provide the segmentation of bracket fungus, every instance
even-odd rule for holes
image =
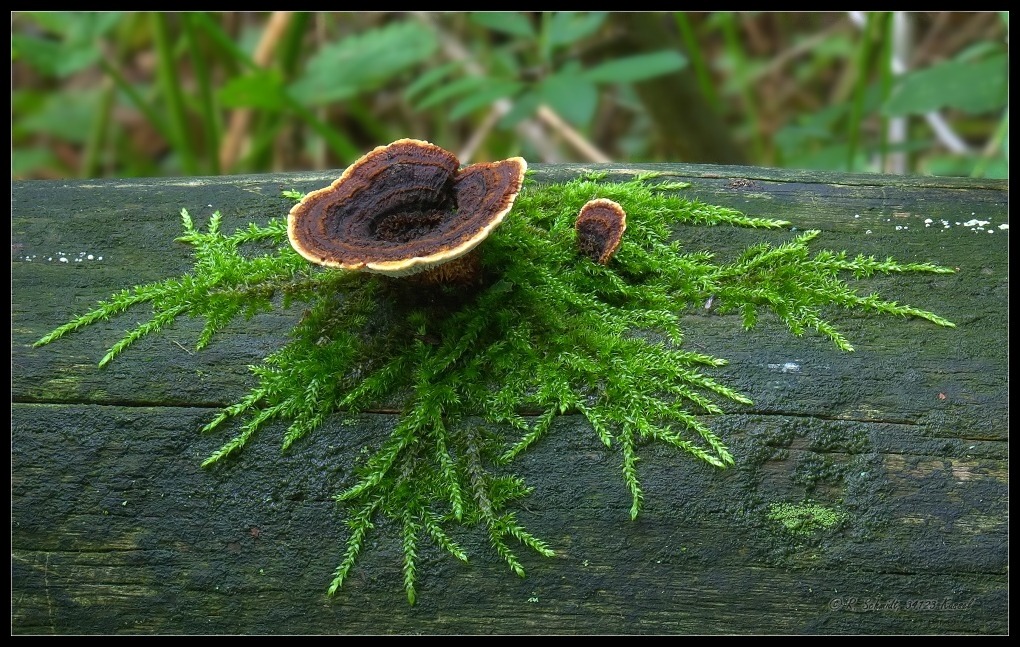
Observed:
[[[426,272],[426,282],[469,281],[477,268],[476,258],[464,258],[502,222],[520,191],[527,166],[525,159],[516,157],[496,162],[474,164],[461,169],[457,156],[432,143],[413,139],[403,139],[378,147],[356,161],[330,186],[311,192],[289,211],[288,234],[294,250],[311,262],[332,268],[404,276]]]
[[[580,253],[603,265],[607,264],[619,246],[626,227],[626,213],[619,204],[611,200],[602,198],[589,201],[581,209],[575,223],[577,242]]]

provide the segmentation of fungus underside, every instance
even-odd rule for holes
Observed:
[[[331,270],[309,264],[289,246],[284,217],[223,235],[218,212],[202,232],[183,209],[184,242],[194,247],[195,269],[183,276],[126,289],[37,341],[38,346],[147,302],[153,317],[126,333],[100,360],[101,367],[143,336],[160,330],[182,315],[205,318],[196,346],[203,348],[233,319],[299,303],[305,308],[287,343],[252,369],[256,383],[244,398],[224,409],[202,429],[206,433],[234,421],[235,435],[203,463],[209,467],[237,453],[271,420],[285,420],[284,451],[335,415],[345,425],[355,414],[397,404],[402,411],[387,439],[348,478],[352,484],[335,498],[347,506],[350,538],[327,592],[334,594],[350,573],[374,523],[385,517],[400,527],[408,601],[415,601],[416,550],[425,538],[462,560],[468,559],[452,532],[459,526],[482,526],[494,550],[519,575],[525,574],[514,541],[549,557],[553,550],[519,523],[512,506],[531,488],[511,471],[513,458],[551,431],[556,416],[572,412],[585,416],[600,442],[619,451],[622,477],[632,497],[631,516],[638,516],[643,501],[637,466],[639,448],[649,442],[663,442],[719,468],[734,464],[725,444],[704,421],[704,415],[721,413],[720,401],[751,402],[708,374],[726,361],[683,348],[682,313],[713,298],[720,312],[739,312],[747,329],[756,325],[760,311],[770,311],[797,336],[813,329],[847,352],[852,346],[822,314],[832,306],[873,313],[920,317],[946,327],[954,324],[934,314],[856,291],[849,282],[883,272],[953,272],[940,266],[807,249],[819,231],[800,232],[781,245],[755,244],[730,262],[718,263],[708,251],[687,252],[672,234],[678,224],[782,229],[788,222],[747,217],[732,209],[704,204],[676,195],[685,186],[643,176],[616,185],[595,174],[566,183],[541,186],[528,180],[506,220],[480,248],[484,280],[476,289],[439,285],[431,292],[390,277]],[[629,223],[621,246],[607,267],[578,254],[573,219],[591,198],[610,198],[626,208]]]

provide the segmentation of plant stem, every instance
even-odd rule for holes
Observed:
[[[990,161],[998,152],[1002,147],[1003,143],[1008,139],[1009,127],[1009,111],[1007,107],[994,134],[986,146],[982,155],[976,163],[971,173],[971,177],[983,177]]]
[[[220,127],[207,65],[203,64],[197,64],[193,66],[198,86],[201,113],[205,140],[203,148],[207,151],[218,151],[220,138]],[[203,61],[203,57],[196,36],[196,30],[194,14],[186,13],[181,15],[191,59],[196,62]],[[219,159],[217,154],[207,154],[209,170],[212,175],[218,175],[220,171]]]
[[[107,77],[102,80],[102,88],[95,115],[83,155],[80,176],[85,178],[101,176],[100,169],[102,153],[107,137],[112,109],[116,93],[116,85],[112,78]]]
[[[738,33],[738,26],[735,16],[730,12],[725,20],[721,21],[722,29],[727,51],[732,63],[734,76],[738,81],[742,102],[750,127],[750,137],[756,163],[764,163],[765,149],[763,136],[761,129],[761,121],[758,111],[753,89],[749,82],[750,76],[749,66]]]
[[[102,69],[112,78],[119,89],[124,92],[128,99],[143,115],[151,126],[168,142],[172,142],[172,136],[166,123],[146,102],[134,89],[116,66],[104,58],[99,61]]]
[[[721,102],[715,89],[711,71],[701,53],[700,47],[689,19],[685,12],[674,12],[674,18],[682,39],[688,56],[702,92],[708,102],[716,112],[721,112]]]
[[[861,32],[861,37],[856,60],[854,100],[852,104],[848,128],[847,172],[853,172],[855,160],[860,140],[860,129],[864,107],[864,103],[869,81],[868,69],[873,50],[872,41],[872,36],[875,30],[883,25],[888,14],[878,16],[874,13],[868,13],[864,27]]]
[[[181,86],[175,65],[175,58],[170,45],[170,35],[166,15],[160,12],[152,13],[154,39],[157,53],[158,67],[158,75],[170,116],[170,125],[172,136],[171,143],[178,154],[185,173],[191,175],[198,174],[198,167],[193,150],[187,136],[188,126]]]

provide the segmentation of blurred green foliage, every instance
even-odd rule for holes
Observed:
[[[17,12],[12,15],[12,178],[214,174],[342,167],[373,147],[403,137],[425,138],[461,154],[464,162],[523,154],[531,161],[631,161],[733,163],[830,169],[1008,177],[1008,14],[667,13],[643,15],[595,12],[363,13],[175,13]]]
[[[893,116],[914,114],[919,115],[935,110],[954,108],[972,114],[990,112],[1003,108],[1007,98],[1007,57],[1005,53],[993,51],[983,56],[963,56],[905,75],[882,108],[884,115]]]
[[[312,106],[325,105],[377,90],[399,74],[418,64],[423,64],[436,52],[438,45],[436,37],[428,28],[413,22],[402,22],[389,25],[349,36],[323,47],[310,57],[304,71],[288,89],[294,98],[305,105]]]
[[[600,85],[643,81],[682,69],[686,63],[685,57],[676,50],[665,50],[649,54],[638,54],[605,60],[585,69],[580,61],[570,57],[569,49],[602,28],[609,14],[564,12],[543,15],[540,32],[521,13],[471,13],[471,21],[489,29],[514,35],[515,39],[503,45],[494,45],[490,53],[493,63],[485,73],[468,70],[466,64],[436,68],[409,87],[405,96],[418,111],[441,105],[449,105],[449,119],[455,120],[489,107],[495,101],[508,98],[513,104],[498,123],[504,128],[512,127],[534,114],[540,105],[547,105],[574,126],[585,128],[591,123],[599,104]]]

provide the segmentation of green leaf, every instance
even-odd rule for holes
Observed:
[[[782,160],[787,167],[820,170],[847,170],[847,159],[849,155],[849,147],[846,143],[833,142],[811,149],[792,152]],[[859,150],[855,156],[851,170],[862,172],[875,172],[869,165],[867,151]]]
[[[42,169],[60,170],[59,161],[49,147],[18,147],[12,152],[11,163],[11,173],[12,179],[26,178],[36,171]]]
[[[587,126],[594,115],[598,101],[598,91],[594,83],[580,74],[568,72],[564,70],[546,78],[541,82],[539,90],[541,99],[566,120],[577,126]]]
[[[1007,58],[1004,54],[977,61],[949,61],[905,75],[894,89],[883,110],[884,115],[893,116],[924,113],[945,108],[955,108],[974,114],[987,112],[1001,108],[1006,104],[1008,71]]]
[[[511,108],[502,118],[499,123],[500,127],[505,129],[512,128],[520,122],[532,115],[542,101],[538,91],[532,90],[524,93],[516,100]]]
[[[481,107],[490,105],[495,101],[502,98],[510,97],[517,94],[524,86],[521,82],[500,80],[489,80],[485,87],[480,88],[472,94],[463,98],[452,107],[448,115],[449,120],[457,120]]]
[[[271,110],[281,110],[287,103],[286,94],[280,74],[276,70],[259,69],[244,76],[234,78],[229,81],[219,90],[218,95],[220,102],[226,107],[247,107]]]
[[[919,170],[926,174],[941,176],[959,176],[964,177],[971,176],[976,166],[981,160],[980,156],[968,155],[933,155],[921,160]],[[999,157],[988,162],[983,177],[1008,179],[1008,163],[1006,159]]]
[[[66,90],[58,94],[51,95],[37,111],[12,122],[12,128],[15,134],[38,133],[75,143],[85,143],[97,108],[100,95],[98,90],[77,91]]]
[[[453,71],[460,67],[460,63],[456,62],[449,62],[430,69],[420,76],[406,87],[404,93],[405,100],[410,102],[418,95],[430,87],[444,79]]]
[[[855,39],[843,34],[830,34],[811,48],[812,55],[809,60],[804,62],[810,65],[814,63],[814,59],[817,58],[824,62],[829,62],[833,60],[840,60],[849,58],[855,53],[858,46]]]
[[[122,14],[115,12],[28,12],[24,14],[57,38],[41,38],[20,34],[12,34],[12,58],[21,58],[41,72],[48,75],[63,78],[92,65],[99,60],[102,54],[98,41],[120,20]]]
[[[522,14],[517,12],[474,12],[469,16],[472,22],[492,30],[532,40],[535,36],[535,32],[530,20]]]
[[[547,42],[549,47],[556,47],[570,44],[592,34],[599,29],[607,17],[607,12],[593,12],[589,13],[573,12],[557,12],[551,16],[548,27]]]
[[[71,40],[81,43],[95,44],[95,39],[100,38],[113,28],[122,18],[124,12],[107,12],[75,12],[74,19],[70,21],[71,28],[68,33]]]
[[[517,53],[512,47],[501,47],[493,49],[487,62],[489,75],[504,78],[519,78],[521,75],[521,62],[518,57]]]
[[[304,73],[289,89],[292,96],[305,105],[321,105],[349,98],[380,87],[399,73],[431,56],[437,48],[437,41],[431,30],[415,22],[405,22],[390,25],[345,38],[320,50],[309,62]]]
[[[664,50],[659,52],[629,56],[606,62],[587,70],[584,74],[585,78],[593,82],[625,83],[641,81],[677,71],[686,66],[687,61],[685,57],[675,50]]]
[[[111,29],[121,18],[123,12],[24,12],[20,15],[29,18],[44,29],[67,40],[86,42],[101,36]]]
[[[43,29],[52,34],[62,34],[68,29],[68,19],[70,12],[55,12],[33,11],[28,11],[19,13],[19,17],[29,19]]]
[[[12,34],[11,38],[12,54],[12,62],[22,60],[39,72],[45,75],[56,76],[62,52],[60,43],[50,40],[46,40],[20,34]]]
[[[798,116],[795,122],[786,125],[777,132],[774,137],[775,143],[785,156],[798,156],[804,148],[815,142],[828,142],[840,139],[840,131],[836,124],[839,120],[844,118],[849,108],[849,104],[842,103],[827,107],[812,113]]]
[[[486,78],[479,76],[467,76],[438,87],[423,98],[415,107],[419,110],[424,110],[440,104],[449,99],[481,90],[486,85]]]
[[[998,42],[992,41],[981,41],[966,47],[956,54],[953,59],[958,62],[975,61],[979,61],[988,57],[993,57],[997,55],[1001,52],[1001,46]]]

